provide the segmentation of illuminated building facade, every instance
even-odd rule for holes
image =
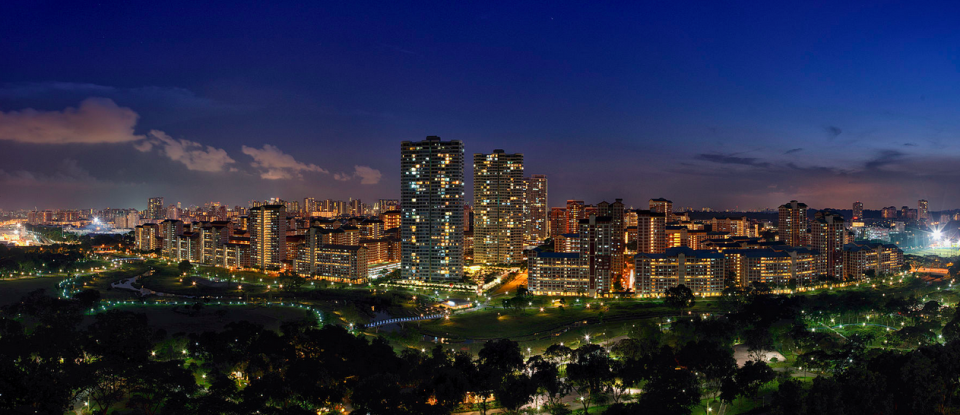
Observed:
[[[903,252],[896,245],[875,243],[850,243],[843,246],[843,258],[845,275],[847,279],[856,280],[861,280],[868,271],[872,271],[878,276],[893,273],[900,271],[904,261]]]
[[[399,228],[401,224],[401,210],[392,210],[381,213],[380,217],[384,224],[384,230],[395,229]]]
[[[581,200],[567,200],[566,209],[566,227],[563,233],[576,233],[579,228],[579,221],[586,217],[584,202]]]
[[[786,244],[792,246],[803,246],[807,245],[806,236],[808,234],[807,205],[794,200],[779,207],[778,222],[778,228],[780,239]]]
[[[898,213],[897,209],[893,206],[888,206],[890,207],[885,207],[881,209],[882,217],[884,219],[889,220],[893,220],[897,219]]]
[[[161,241],[159,234],[159,226],[156,224],[143,224],[135,227],[135,245],[137,250],[149,252],[159,249]]]
[[[473,225],[474,241],[474,262],[488,264],[504,264],[521,262],[525,229],[524,203],[527,185],[523,177],[523,154],[508,154],[499,149],[490,154],[475,154],[473,167],[474,171],[474,201],[473,205],[474,221]]]
[[[202,246],[200,252],[199,262],[208,265],[216,265],[216,259],[219,253],[225,246],[233,232],[233,226],[231,221],[215,221],[213,222],[204,222],[200,224],[198,231]]]
[[[614,277],[613,268],[614,245],[613,240],[614,227],[612,217],[599,217],[593,215],[578,222],[579,233],[559,235],[555,242],[555,247],[560,249],[556,252],[543,252],[538,249],[533,250],[528,257],[528,285],[530,290],[537,295],[585,295],[596,296],[612,291]]]
[[[666,222],[674,222],[673,207],[673,202],[669,200],[662,198],[658,198],[649,200],[649,211],[659,213],[664,215]]]
[[[549,229],[548,206],[547,179],[546,175],[533,175],[527,179],[526,198],[526,240],[538,242],[546,240],[550,236]]]
[[[642,253],[663,253],[666,249],[666,214],[661,212],[656,212],[649,210],[637,210],[637,252]]]
[[[166,214],[163,202],[163,197],[148,198],[148,204],[146,214],[146,218],[149,220],[161,220],[165,219]]]
[[[536,295],[586,295],[588,291],[588,280],[584,277],[586,273],[586,265],[579,253],[569,252],[542,252],[538,249],[531,252],[528,261],[528,280],[529,290]]]
[[[746,217],[731,218],[715,218],[711,219],[712,230],[716,232],[726,232],[733,236],[756,236],[755,232],[751,232],[751,224]]]
[[[863,221],[863,203],[859,201],[853,203],[852,208],[853,221]]]
[[[568,233],[567,218],[566,209],[562,207],[554,207],[550,209],[549,216],[549,234],[551,238],[555,237],[562,234]]]
[[[847,233],[843,216],[830,210],[822,210],[817,212],[810,230],[811,247],[819,252],[822,256],[824,274],[836,279],[842,279],[844,275],[843,249]]]
[[[463,143],[459,141],[441,141],[439,137],[431,136],[420,142],[401,142],[401,275],[402,279],[439,281],[452,279],[458,280],[463,276],[464,212],[464,185],[463,181],[464,155]]]
[[[294,269],[298,275],[337,282],[362,283],[367,281],[368,273],[368,267],[367,248],[362,246],[332,245],[320,245],[313,248],[308,248],[306,243],[299,250],[294,262]]]
[[[286,258],[286,229],[287,225],[285,204],[274,204],[272,205],[263,205],[251,208],[249,215],[249,229],[255,267],[267,270],[281,269]]]
[[[179,220],[168,219],[161,222],[159,230],[161,241],[161,252],[164,257],[174,258],[178,256],[176,238],[183,234],[183,222]]]
[[[688,239],[687,228],[682,226],[665,226],[666,242],[666,249],[674,248],[675,247],[688,246]]]
[[[928,201],[924,199],[920,199],[918,202],[918,206],[917,213],[918,211],[917,219],[923,221],[929,220],[929,210]]]
[[[572,234],[566,234],[558,235],[553,238],[554,248],[554,252],[575,253],[580,252],[580,243],[579,234],[574,233]]]
[[[793,280],[802,285],[814,282],[820,273],[821,258],[818,252],[805,248],[791,248],[783,247],[783,249],[733,249],[724,251],[728,271],[734,274],[737,284],[743,288],[755,283],[762,283],[773,286],[782,286]]]
[[[659,254],[651,253],[638,253],[635,257],[635,287],[638,294],[642,296],[652,296],[663,295],[666,289],[682,284],[691,289],[697,295],[716,295],[721,293],[724,287],[724,282],[726,266],[724,254],[713,251],[694,250],[687,247],[676,247]]]
[[[613,279],[618,275],[614,264],[616,255],[622,255],[622,251],[617,251],[616,245],[614,241],[615,226],[613,218],[609,216],[599,217],[592,214],[587,218],[579,221],[579,233],[580,256],[584,259],[586,268],[587,290],[591,295],[609,292],[612,290]]]
[[[626,247],[625,220],[625,207],[621,199],[615,199],[615,202],[611,203],[603,201],[597,205],[597,217],[610,217],[611,237],[611,264],[612,278],[617,279],[623,276],[624,264],[624,254]]]

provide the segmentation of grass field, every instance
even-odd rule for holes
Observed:
[[[152,327],[163,329],[170,335],[178,332],[193,333],[198,333],[206,331],[221,331],[228,324],[232,322],[245,321],[261,325],[270,330],[277,330],[283,321],[294,321],[307,319],[313,321],[314,317],[306,311],[288,307],[242,306],[224,306],[210,305],[204,306],[200,312],[195,315],[188,314],[187,306],[153,305],[128,305],[111,308],[145,314]]]
[[[58,291],[57,284],[66,277],[36,277],[30,278],[10,280],[0,280],[0,306],[15,303],[28,293],[38,289],[45,289],[49,295],[57,295]]]
[[[406,347],[429,348],[438,339],[450,344],[452,349],[476,353],[487,339],[508,338],[519,342],[523,350],[530,348],[531,353],[538,354],[551,345],[561,343],[574,348],[585,342],[601,342],[627,335],[638,321],[652,319],[658,323],[677,318],[677,310],[663,306],[661,302],[626,300],[612,303],[604,301],[605,306],[597,307],[601,300],[591,300],[591,309],[580,305],[568,306],[563,308],[548,306],[542,312],[535,307],[519,311],[509,311],[499,307],[489,307],[483,310],[451,315],[449,319],[434,320],[406,324],[407,333],[406,337],[393,336],[395,341]],[[689,312],[695,314],[717,312],[717,302],[710,300],[700,300]]]
[[[956,248],[924,248],[926,249],[909,250],[905,250],[905,254],[922,256],[933,255],[948,258],[960,256],[960,251]]]

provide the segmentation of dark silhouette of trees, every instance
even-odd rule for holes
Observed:
[[[566,367],[566,372],[572,388],[580,397],[580,401],[584,413],[588,413],[589,408],[595,398],[604,392],[605,384],[612,375],[610,365],[611,360],[606,350],[597,344],[586,344],[573,351],[571,360]]]
[[[695,303],[695,298],[692,291],[682,283],[674,287],[671,287],[665,290],[665,304],[670,307],[676,309],[678,314],[682,313],[683,309],[692,307]]]
[[[808,383],[782,379],[776,391],[763,397],[771,405],[761,411],[777,414],[955,414],[960,402],[960,340],[956,339],[957,317],[939,303],[852,293],[792,297],[748,294],[730,315],[684,319],[663,332],[655,324],[639,323],[628,328],[629,337],[609,345],[583,344],[576,349],[553,344],[542,355],[525,358],[518,343],[507,338],[486,342],[476,357],[441,344],[426,350],[408,348],[398,353],[382,338],[369,338],[335,325],[318,326],[314,321],[284,322],[276,332],[248,322],[229,323],[222,331],[169,336],[152,328],[144,315],[122,311],[89,313],[98,303],[94,292],[81,292],[70,299],[54,298],[38,290],[4,309],[0,321],[0,413],[63,413],[80,406],[101,414],[121,409],[146,414],[314,414],[323,408],[336,413],[350,405],[357,414],[447,414],[459,409],[469,396],[483,414],[495,403],[511,413],[533,401],[553,415],[571,412],[562,401],[572,393],[584,398],[576,409],[588,410],[608,399],[612,404],[605,413],[690,414],[705,397],[735,402],[745,397],[754,399],[777,374],[764,362],[752,361],[736,369],[732,347],[739,339],[754,347],[796,348],[803,368],[820,367],[822,375]],[[903,313],[917,322],[884,339],[919,332],[927,346],[910,345],[912,350],[882,350],[872,335],[847,333],[845,337],[806,330],[801,311],[828,310],[831,301],[846,312]],[[625,398],[627,389],[635,387],[642,389],[635,402]],[[952,318],[943,330],[944,344],[935,335],[943,318]]]
[[[190,272],[192,270],[193,266],[190,262],[189,260],[182,260],[178,265],[178,269],[181,274],[185,274]]]
[[[524,366],[524,360],[518,343],[507,339],[499,339],[486,342],[478,354],[476,374],[473,378],[470,389],[478,400],[481,414],[485,414],[488,409],[488,401],[490,396],[501,389],[508,376],[521,370]]]

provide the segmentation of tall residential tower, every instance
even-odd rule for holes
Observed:
[[[527,184],[526,195],[526,240],[531,241],[541,242],[549,238],[548,196],[547,189],[547,177],[544,175],[533,175],[526,180]]]
[[[265,204],[250,209],[248,226],[250,233],[250,242],[254,266],[266,270],[281,269],[286,258],[286,207],[282,204]]]
[[[163,197],[148,198],[148,204],[146,214],[146,219],[151,220],[161,220],[165,219],[165,214]]]
[[[417,142],[405,141],[401,143],[401,278],[408,279],[441,281],[461,278],[463,274],[464,214],[464,184],[463,180],[464,158],[464,147],[461,141],[441,141],[440,137],[430,136],[426,140]]]
[[[778,224],[779,240],[790,246],[803,246],[807,245],[808,226],[807,211],[807,205],[794,200],[779,207]]]
[[[521,262],[525,230],[524,209],[526,186],[523,176],[523,154],[507,154],[502,150],[498,149],[490,154],[474,154],[474,222],[473,226],[474,242],[474,261],[478,263],[498,264]]]

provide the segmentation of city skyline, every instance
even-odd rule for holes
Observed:
[[[953,47],[960,36],[952,19],[956,4],[939,5],[916,10],[893,5],[834,5],[826,18],[819,5],[750,7],[710,5],[694,9],[675,4],[542,8],[534,5],[441,7],[414,12],[390,6],[360,10],[360,5],[311,5],[293,14],[285,7],[230,7],[219,20],[206,11],[179,17],[176,31],[168,27],[169,4],[139,8],[63,5],[13,4],[2,20],[0,53],[18,64],[0,67],[0,190],[0,209],[138,206],[154,194],[194,204],[216,199],[230,206],[267,198],[399,198],[396,143],[432,135],[463,142],[468,155],[503,148],[526,155],[525,171],[552,177],[551,208],[569,199],[638,201],[667,196],[681,206],[739,209],[775,208],[785,200],[800,199],[814,207],[846,207],[855,199],[872,208],[927,199],[931,212],[960,207],[960,194],[951,186],[960,176],[950,167],[960,160],[960,128],[951,117],[959,107]],[[284,25],[248,23],[273,14],[284,16]],[[472,200],[472,177],[466,175],[466,200]],[[115,31],[107,38],[100,34],[101,25]]]
[[[183,414],[452,415],[499,414],[690,415],[916,413],[960,414],[960,169],[960,3],[828,2],[209,2],[170,0],[162,2],[7,1],[0,17],[0,183],[0,413],[89,414]]]

